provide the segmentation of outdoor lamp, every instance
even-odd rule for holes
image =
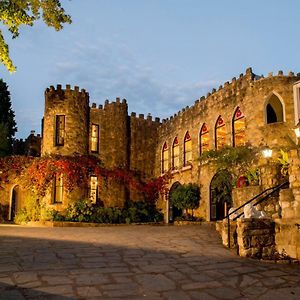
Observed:
[[[298,140],[300,137],[300,118],[297,124],[294,129],[295,133],[295,134]]]
[[[263,157],[266,158],[271,158],[272,156],[272,149],[268,148],[267,148],[263,150],[262,151]]]

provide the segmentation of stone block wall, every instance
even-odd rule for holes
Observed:
[[[196,100],[193,106],[187,107],[165,120],[158,130],[158,141],[156,151],[155,173],[158,177],[161,173],[161,160],[163,143],[167,143],[169,151],[169,168],[171,168],[172,147],[175,137],[179,139],[180,169],[173,172],[173,179],[170,183],[169,189],[174,182],[186,183],[193,182],[201,186],[201,206],[197,213],[210,221],[210,193],[209,189],[211,180],[216,172],[213,166],[199,165],[199,135],[202,125],[206,122],[209,132],[209,141],[210,149],[215,149],[215,125],[220,114],[226,123],[226,145],[232,145],[232,130],[233,118],[236,108],[239,107],[245,116],[246,127],[245,131],[246,142],[255,147],[262,147],[267,145],[271,148],[278,148],[278,144],[282,148],[289,147],[293,144],[294,134],[291,129],[294,125],[293,83],[299,80],[300,74],[296,76],[291,72],[285,77],[280,71],[276,77],[271,73],[265,78],[254,75],[251,69],[247,69],[245,75],[241,74],[238,79],[233,78],[231,82],[227,82],[217,90],[215,89],[205,97]],[[266,104],[272,95],[276,95],[282,102],[284,110],[284,122],[266,124]],[[263,189],[277,184],[280,180],[273,166],[264,166],[262,172],[263,180],[261,184]],[[188,168],[183,166],[184,138],[188,130],[192,140],[192,167]],[[271,215],[274,208],[276,211],[276,202],[268,206]]]
[[[240,206],[246,202],[251,199],[255,196],[262,192],[262,186],[258,185],[256,186],[249,186],[238,188],[234,188],[232,191],[232,193],[233,207],[236,208]]]
[[[216,224],[216,229],[220,235],[222,239],[222,242],[225,247],[228,247],[228,221],[226,220],[222,220],[224,221],[217,221]],[[230,248],[236,248],[237,246],[237,221],[230,221]]]
[[[276,232],[276,246],[277,250],[281,255],[282,257],[287,256],[296,259],[300,260],[300,219],[277,219],[275,228]]]
[[[239,255],[243,257],[247,257],[267,259],[273,257],[275,252],[275,224],[273,220],[269,219],[258,219],[253,218],[249,219],[237,219],[237,236]]]
[[[56,89],[52,86],[45,91],[45,107],[43,127],[42,155],[49,154],[72,155],[73,153],[84,154],[88,154],[89,122],[89,94],[83,89],[80,91],[78,87],[74,87],[73,91],[69,85],[66,86],[66,89],[62,89],[61,85],[57,85]],[[65,115],[65,123],[64,146],[57,146],[55,141],[56,129],[56,115]]]
[[[89,137],[91,136],[91,130],[92,124],[99,125],[99,149],[98,153],[93,153],[90,151],[89,153],[97,156],[103,163],[103,165],[109,169],[116,168],[128,168],[130,164],[128,163],[130,138],[128,140],[129,126],[127,118],[128,114],[128,107],[125,98],[121,102],[118,97],[115,102],[110,102],[106,99],[104,106],[100,105],[98,108],[94,104],[90,109],[90,123],[89,130],[90,132]],[[89,143],[91,143],[91,139],[89,138]]]

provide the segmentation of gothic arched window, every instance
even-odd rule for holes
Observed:
[[[187,131],[184,138],[184,166],[188,165],[188,164],[192,163],[192,141],[189,132]]]
[[[175,137],[172,147],[172,168],[174,169],[179,168],[179,142],[177,137]]]
[[[169,167],[168,164],[169,166],[169,156],[167,143],[165,142],[163,146],[162,153],[162,173],[166,173],[164,172],[168,171]]]
[[[245,145],[245,117],[239,107],[238,106],[234,114],[233,121],[233,145],[234,147],[239,146]]]
[[[278,97],[274,94],[272,94],[272,95],[269,99],[266,104],[265,110],[266,118],[266,123],[268,124],[272,123],[283,122],[284,120],[284,111],[282,103]]]
[[[201,127],[200,134],[200,155],[206,151],[210,150],[209,149],[209,132],[208,127],[205,122]]]
[[[226,126],[224,121],[222,117],[220,116],[219,116],[215,125],[215,146],[217,150],[225,146],[226,144]]]

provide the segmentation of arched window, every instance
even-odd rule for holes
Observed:
[[[272,94],[272,95],[269,99],[266,104],[265,110],[266,118],[266,123],[268,124],[272,123],[283,122],[284,120],[284,113],[283,106],[279,98],[274,94]]]
[[[175,137],[172,147],[172,168],[175,169],[179,168],[179,144],[178,139],[179,138]]]
[[[169,167],[168,164],[169,166],[169,162],[168,147],[166,141],[163,146],[162,153],[162,173],[166,173],[164,172],[168,171]]]
[[[237,107],[233,119],[233,147],[245,145],[245,117],[239,107]]]
[[[226,144],[226,128],[225,123],[222,117],[220,116],[219,116],[216,123],[215,128],[215,145],[217,150],[225,146]]]
[[[200,133],[200,155],[206,151],[210,150],[209,149],[209,131],[207,126],[206,123],[204,123],[201,128]]]
[[[189,132],[187,131],[185,135],[184,142],[184,166],[188,165],[188,164],[192,163],[192,141]]]

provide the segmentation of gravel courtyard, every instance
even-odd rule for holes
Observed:
[[[165,226],[133,225],[86,228],[80,227],[53,228],[39,227],[26,227],[11,225],[0,225],[0,299],[133,299],[201,299],[205,300],[216,299],[300,299],[300,264],[278,264],[262,262],[238,257],[223,247],[217,234],[211,224],[189,226]]]

